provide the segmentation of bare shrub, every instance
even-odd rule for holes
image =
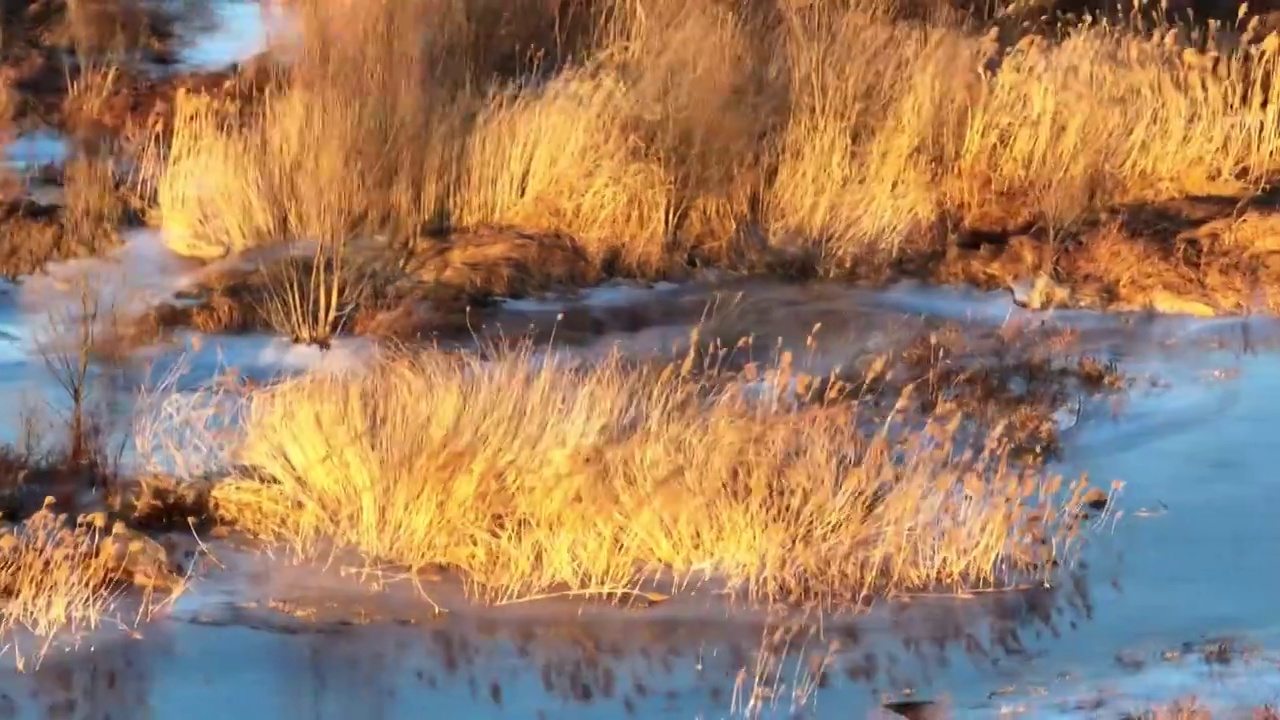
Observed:
[[[114,410],[111,404],[111,389],[105,382],[107,376],[98,365],[111,359],[111,353],[104,353],[105,344],[112,339],[117,318],[114,306],[105,303],[88,279],[81,278],[75,283],[72,304],[50,310],[49,325],[36,336],[36,346],[50,378],[62,396],[51,401],[65,422],[65,453],[68,466],[83,479],[87,491],[113,476],[122,447],[111,449]]]
[[[276,331],[292,338],[295,343],[314,344],[327,349],[333,337],[340,331],[359,302],[363,286],[356,273],[349,266],[343,241],[331,240],[316,243],[315,252],[308,258],[291,255],[282,261],[263,267],[262,271],[268,274],[266,297],[262,300],[259,312]]]

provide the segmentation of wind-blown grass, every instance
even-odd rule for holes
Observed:
[[[332,541],[361,550],[373,562],[458,569],[478,598],[499,600],[558,590],[620,590],[647,579],[678,588],[708,576],[754,601],[810,601],[842,606],[900,590],[1001,586],[1052,572],[1044,563],[1072,555],[1072,523],[1062,509],[1061,480],[1012,465],[999,445],[965,449],[960,415],[943,410],[913,426],[905,411],[875,418],[856,403],[802,404],[755,398],[756,384],[691,377],[689,366],[635,366],[620,358],[574,367],[562,359],[515,351],[490,360],[437,353],[391,358],[357,374],[311,374],[248,395],[242,438],[228,459],[243,471],[215,488],[213,498],[219,516],[259,535],[315,553]],[[784,362],[766,381],[810,387],[814,380],[791,376]]]
[[[288,73],[251,122],[217,122],[218,110],[186,104],[159,182],[162,222],[186,252],[211,255],[276,239],[383,232],[412,241],[423,226],[507,225],[570,235],[603,264],[648,274],[696,259],[748,266],[760,245],[803,251],[823,272],[841,272],[937,243],[943,222],[1005,215],[1038,219],[1054,233],[1102,206],[1212,192],[1240,192],[1274,176],[1278,166],[1275,41],[1216,56],[1185,49],[1166,37],[1097,24],[1075,30],[1056,44],[1029,38],[1010,48],[942,22],[905,24],[848,3],[806,4],[645,1],[543,4],[495,17],[464,13],[447,1],[301,3],[297,11],[304,40]],[[557,29],[569,4],[577,12],[572,44]],[[522,48],[532,59],[522,63],[494,52],[501,46]]]

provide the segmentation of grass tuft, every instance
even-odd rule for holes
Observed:
[[[964,447],[960,415],[942,408],[927,418],[911,417],[906,397],[887,418],[857,404],[800,404],[754,397],[761,383],[813,385],[781,364],[756,382],[693,377],[689,366],[635,366],[618,357],[578,366],[525,349],[489,359],[434,353],[383,360],[360,374],[313,374],[252,392],[246,400],[243,434],[231,457],[241,475],[212,490],[218,515],[252,532],[313,553],[330,541],[360,549],[374,562],[459,569],[478,598],[496,601],[567,589],[616,590],[649,580],[679,588],[710,576],[751,600],[855,604],[881,593],[920,589],[1004,586],[1049,572],[1046,562],[1070,555],[1072,527],[1058,505],[1061,481],[1009,463],[1002,446]]]
[[[646,0],[642,2],[546,3],[515,13],[462,13],[447,1],[311,3],[298,6],[302,39],[291,66],[249,122],[191,97],[181,103],[171,153],[157,172],[163,223],[180,252],[209,257],[281,239],[381,234],[423,243],[421,228],[507,226],[575,238],[602,269],[659,275],[691,261],[740,266],[777,252],[803,251],[822,273],[843,273],[934,248],[955,221],[975,225],[1039,223],[1051,245],[1100,207],[1204,194],[1245,193],[1272,178],[1280,166],[1280,144],[1275,143],[1277,40],[1209,54],[1115,25],[1092,23],[1067,31],[1062,39],[980,37],[945,21],[893,22],[886,8],[837,3],[815,6]],[[576,8],[573,52],[544,52],[562,40],[554,30],[568,4]],[[541,62],[499,61],[494,49],[511,37]]]
[[[47,507],[31,517],[19,528],[0,535],[0,577],[4,580],[0,591],[7,601],[3,617],[4,625],[18,624],[46,638],[66,626],[72,631],[97,627],[117,598],[121,568],[99,555],[98,544],[106,531],[87,522],[70,524],[66,518]]]

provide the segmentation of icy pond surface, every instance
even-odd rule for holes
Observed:
[[[755,332],[798,346],[815,323],[823,323],[820,365],[845,361],[892,328],[933,318],[989,327],[1011,322],[1046,322],[1080,329],[1083,347],[1114,358],[1145,383],[1116,417],[1090,413],[1066,432],[1063,459],[1055,469],[1071,475],[1087,472],[1096,486],[1124,480],[1116,522],[1095,529],[1087,570],[1051,591],[882,605],[863,618],[831,621],[822,638],[797,639],[791,663],[763,684],[780,686],[758,717],[890,717],[880,703],[910,698],[941,701],[951,717],[1118,718],[1126,711],[1191,695],[1210,706],[1227,709],[1280,701],[1280,588],[1274,550],[1280,547],[1280,474],[1272,439],[1280,419],[1280,321],[1123,317],[1084,312],[1032,313],[1015,308],[1008,295],[903,285],[880,292],[758,284],[742,290],[782,309]],[[162,620],[142,626],[137,637],[109,629],[77,651],[51,654],[37,671],[19,675],[0,654],[0,717],[301,718],[507,718],[743,718],[763,629],[758,621],[697,607],[635,613],[600,611],[581,616],[567,607],[429,617],[418,599],[391,592],[376,596],[328,571],[246,559],[231,572],[198,584]],[[209,269],[171,256],[154,232],[142,231],[109,258],[65,263],[17,284],[0,284],[0,439],[18,439],[24,407],[58,410],[65,401],[48,376],[41,353],[66,327],[86,286],[111,310],[128,314],[168,298]],[[375,350],[362,340],[343,341],[327,354],[269,336],[185,336],[124,362],[130,383],[184,369],[174,388],[181,392],[227,370],[252,379],[320,369],[357,367]],[[218,27],[183,52],[188,67],[216,68],[258,51],[268,37],[257,2],[217,2]],[[605,313],[629,305],[709,292],[661,284],[651,289],[612,287],[585,293],[571,302]],[[578,352],[650,350],[688,333],[679,324],[608,336]],[[67,145],[54,134],[35,134],[5,148],[10,168],[64,160]],[[262,610],[270,603],[331,608],[333,621],[289,623]],[[822,686],[807,694],[805,675],[833,639],[840,640]],[[506,302],[512,314],[559,313],[569,299]]]
[[[42,130],[22,135],[4,147],[4,162],[9,170],[21,173],[49,164],[60,164],[66,160],[69,152],[69,143],[61,133],[51,130]]]
[[[831,620],[824,638],[810,638],[783,671],[776,704],[760,708],[759,717],[792,718],[791,697],[816,651],[839,639],[826,683],[808,698],[800,717],[866,717],[883,701],[912,698],[944,701],[954,717],[1120,717],[1124,711],[1189,695],[1224,708],[1280,699],[1280,625],[1273,600],[1280,590],[1272,548],[1280,547],[1280,488],[1270,437],[1280,416],[1280,358],[1272,350],[1280,323],[1263,318],[1216,320],[1108,316],[1084,312],[1037,314],[1015,308],[1007,295],[902,285],[885,291],[758,284],[743,291],[787,307],[760,335],[790,335],[824,321],[825,344],[846,357],[869,343],[869,324],[898,325],[934,317],[985,327],[1012,322],[1043,322],[1079,328],[1085,348],[1119,360],[1140,382],[1122,413],[1090,415],[1068,430],[1060,471],[1087,472],[1097,486],[1123,479],[1119,519],[1095,530],[1088,565],[1074,584],[1028,594],[886,604],[857,620]],[[165,619],[143,626],[138,639],[107,630],[91,649],[50,656],[34,674],[0,673],[0,690],[22,717],[51,717],[71,699],[92,717],[421,717],[424,709],[461,717],[740,717],[753,681],[739,673],[760,646],[762,625],[708,607],[578,616],[570,608],[426,617],[419,601],[394,595],[375,599],[353,582],[320,582],[323,571],[247,563],[244,570],[200,583]],[[138,232],[112,257],[66,263],[0,291],[0,402],[13,409],[32,398],[59,403],[41,363],[38,340],[59,308],[74,310],[86,282],[110,305],[130,312],[170,296],[207,269],[171,256],[153,232]],[[355,340],[326,354],[270,337],[208,337],[147,351],[139,362],[171,366],[181,355],[191,386],[228,367],[261,378],[323,367],[356,367],[373,349]],[[281,600],[348,609],[330,621],[290,625],[253,612]],[[604,308],[698,290],[665,285],[646,290],[615,288],[586,293],[575,301]],[[640,333],[601,339],[601,343],[641,344]],[[511,305],[525,312],[558,308],[524,300]],[[14,411],[4,418],[9,437],[18,430]],[[352,624],[358,606],[369,617]]]
[[[284,10],[278,3],[255,0],[213,0],[210,9],[213,15],[206,27],[201,27],[189,44],[179,51],[179,65],[181,70],[215,70],[250,57],[266,48],[272,35],[278,32],[284,21]]]

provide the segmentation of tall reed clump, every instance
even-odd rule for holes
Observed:
[[[512,61],[495,37],[509,37],[510,9],[497,2],[465,3],[454,0],[381,1],[364,3],[303,2],[293,11],[303,40],[291,55],[288,72],[275,84],[268,98],[247,122],[200,98],[182,98],[174,125],[174,135],[155,170],[160,220],[175,247],[186,255],[217,256],[280,239],[342,237],[370,231],[413,236],[421,226],[448,223],[471,119],[480,108],[476,79]]]
[[[654,273],[691,261],[745,266],[761,244],[809,249],[820,270],[836,273],[937,245],[943,220],[976,221],[994,215],[1041,219],[1054,231],[1105,205],[1246,188],[1269,179],[1277,170],[1274,44],[1224,53],[1215,60],[1130,30],[1096,24],[1081,26],[1054,43],[1025,40],[1010,48],[930,12],[928,22],[893,22],[894,3],[722,3],[711,0],[609,0],[520,4],[519,8],[454,0],[351,3],[315,0],[298,5],[302,40],[289,68],[253,120],[226,122],[212,109],[185,102],[159,184],[162,221],[184,253],[212,255],[280,238],[363,232],[418,238],[423,226],[505,225],[570,235],[601,263],[623,271]]]
[[[956,155],[955,173],[946,185],[949,203],[971,212],[999,198],[1039,211],[1049,222],[1063,224],[1102,204],[1161,199],[1204,193],[1239,193],[1264,182],[1280,169],[1280,147],[1274,129],[1278,117],[1275,42],[1228,54],[1216,60],[1194,52],[1176,53],[1159,38],[1146,39],[1118,29],[1103,27],[1076,32],[1056,46],[1026,41],[1008,55],[970,115]]]
[[[1207,56],[1177,52],[1162,40],[1107,26],[1077,29],[1056,45],[1028,37],[1008,50],[948,28],[888,25],[852,14],[802,24],[790,37],[792,116],[779,138],[778,174],[769,194],[769,222],[774,236],[798,235],[822,241],[828,266],[837,271],[863,256],[890,257],[937,238],[923,231],[944,213],[979,221],[995,216],[1037,218],[1056,231],[1105,205],[1160,200],[1194,194],[1242,192],[1280,171],[1274,132],[1276,56],[1268,44],[1222,57],[1210,70]],[[859,60],[864,51],[879,59],[873,66]],[[1200,56],[1205,64],[1183,60]]]
[[[619,591],[647,578],[679,587],[710,575],[755,601],[816,601],[838,606],[905,589],[992,586],[1041,576],[1051,555],[1065,562],[1072,553],[1072,529],[1059,492],[1061,480],[1012,465],[999,445],[965,449],[959,415],[943,411],[914,425],[903,411],[883,423],[860,423],[857,405],[795,405],[756,398],[757,384],[695,380],[686,367],[636,366],[616,357],[582,367],[522,350],[492,359],[436,353],[388,358],[359,374],[311,374],[248,395],[241,438],[230,459],[244,474],[214,490],[219,515],[249,531],[311,553],[330,540],[359,549],[372,561],[420,568],[437,565],[459,569],[481,599],[499,600],[559,589]],[[813,380],[794,376],[784,361],[767,379],[781,387]]]
[[[628,266],[652,270],[662,268],[670,259],[664,247],[667,213],[672,197],[660,164],[637,157],[626,113],[628,98],[621,80],[604,70],[558,76],[539,92],[515,91],[493,101],[479,116],[469,144],[459,192],[451,204],[451,217],[461,225],[511,225],[534,231],[569,232],[599,261],[620,251]]]
[[[978,50],[972,41],[953,30],[890,25],[857,13],[793,18],[786,32],[786,52],[790,60],[791,116],[775,138],[778,165],[766,197],[767,223],[772,237],[816,243],[827,268],[847,266],[858,259],[892,256],[909,237],[921,237],[924,226],[933,222],[942,208],[937,186],[948,171],[969,105],[982,97],[975,71]]]
[[[109,158],[102,157],[81,156],[72,159],[65,166],[65,231],[77,243],[91,253],[96,253],[118,242],[118,231],[126,216],[126,203],[117,188],[113,165]]]

